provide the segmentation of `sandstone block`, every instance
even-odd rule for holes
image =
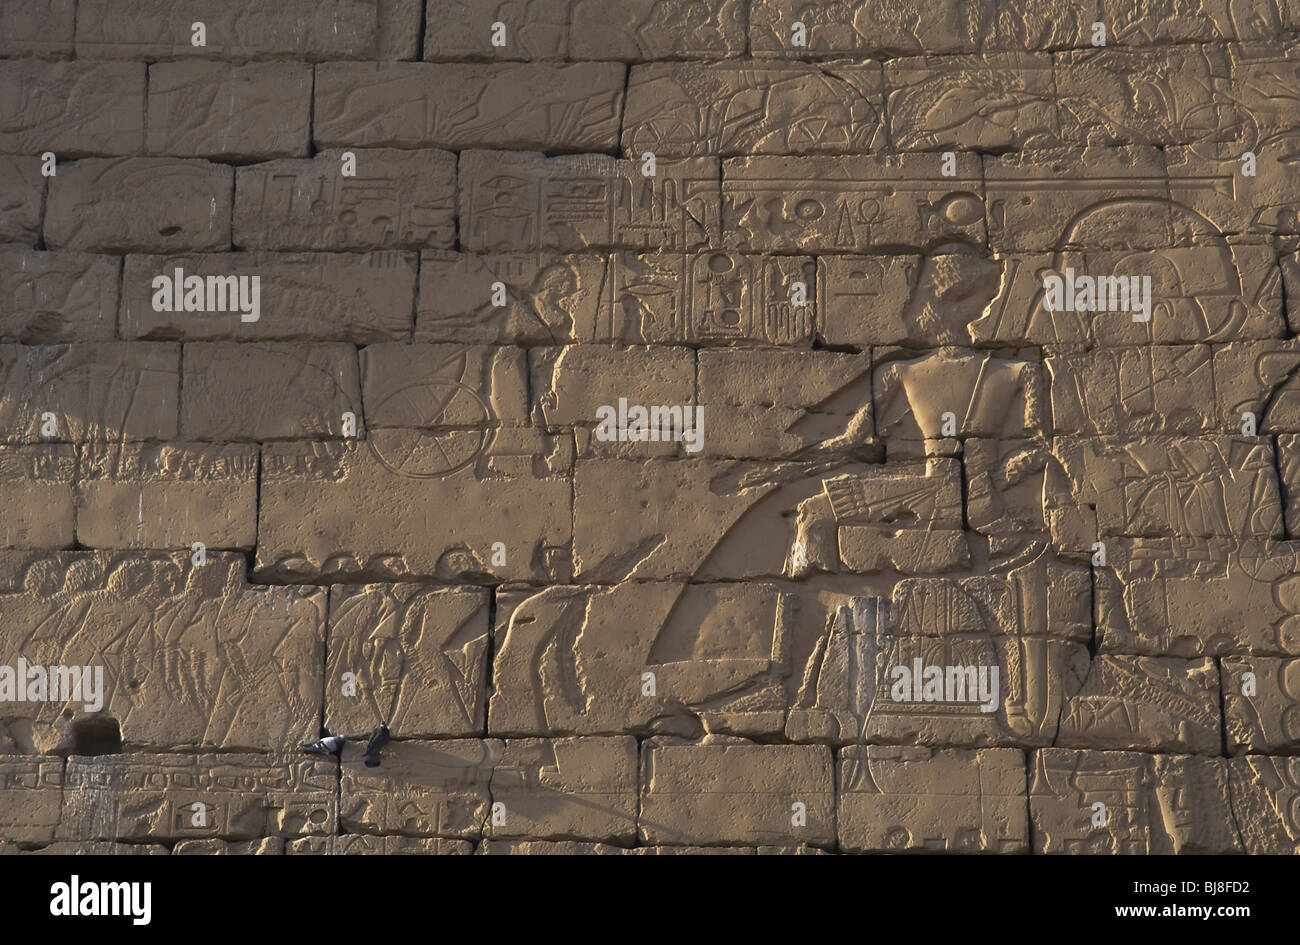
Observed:
[[[256,542],[256,524],[258,458],[255,446],[170,443],[166,444],[89,444],[79,449],[76,494],[77,542],[87,548],[189,549],[196,540],[211,549],[252,549]]]
[[[276,59],[401,59],[415,56],[421,12],[420,0],[329,0],[323,5],[315,0],[287,0],[270,5],[253,0],[232,0],[216,7],[201,0],[89,0],[78,7],[76,42],[78,56],[87,58],[164,60],[191,57],[243,60]],[[206,23],[206,46],[193,46],[191,26],[194,21]]]
[[[196,755],[159,755],[127,754],[69,758],[59,836],[81,840],[170,840],[199,839],[252,840],[263,837],[292,837],[334,834],[337,829],[337,801],[333,762],[248,754]]]
[[[538,150],[611,151],[617,148],[625,69],[616,63],[527,63],[477,64],[391,63],[327,63],[316,68],[313,132],[317,147],[407,147],[459,149],[508,146]]]
[[[845,153],[871,151],[884,142],[882,72],[878,63],[831,63],[818,67],[797,63],[723,62],[713,63],[667,62],[633,66],[629,81],[622,136],[623,152],[636,159],[649,151],[657,157],[709,155]]]
[[[312,71],[308,65],[296,63],[254,63],[236,64],[196,61],[154,63],[149,74],[147,150],[154,154],[232,159],[305,155],[310,140]]]
[[[534,345],[549,345],[591,340],[596,334],[606,280],[607,259],[599,255],[563,255],[556,253],[496,253],[485,255],[450,251],[422,253],[415,341]],[[499,306],[493,298],[499,282],[503,296]]]
[[[33,246],[39,242],[42,225],[42,205],[46,189],[46,180],[41,174],[41,161],[38,155],[14,155],[0,154],[0,238]]]
[[[74,253],[54,253],[35,251],[22,246],[0,246],[0,338],[27,344],[48,344],[87,341],[113,341],[115,334],[120,263],[113,257]]]
[[[7,91],[0,99],[0,151],[38,154],[49,150],[61,156],[138,154],[144,142],[145,67],[141,64],[66,60],[47,62],[34,59],[16,59],[0,62],[0,87]]]
[[[349,150],[324,150],[309,159],[271,161],[237,168],[234,217],[234,241],[240,248],[287,250],[341,250],[410,249],[451,246],[455,238],[456,158],[450,153],[433,150],[410,151],[377,148]],[[346,153],[355,158],[355,176],[342,176]]]
[[[230,220],[233,168],[204,161],[161,158],[128,158],[124,159],[87,159],[66,165],[51,180],[45,214],[45,242],[51,248],[117,253],[133,252],[222,251],[230,249]]]
[[[635,738],[523,739],[495,743],[490,791],[494,809],[504,818],[504,824],[494,817],[488,819],[486,833],[493,838],[567,839],[631,843],[636,838],[638,758]]]
[[[72,529],[75,515],[73,503],[73,480],[76,468],[76,449],[69,445],[0,447],[0,481],[9,500],[0,547],[11,548],[67,548],[73,544]]]
[[[978,245],[985,242],[983,189],[978,162],[972,154],[958,154],[955,178],[942,177],[938,155],[763,157],[734,158],[724,161],[722,190],[724,247],[750,251],[801,252],[874,252],[907,249],[923,250],[947,241],[964,240]]]
[[[572,0],[569,54],[572,59],[610,59],[632,61],[663,59],[714,59],[741,56],[746,50],[745,26],[746,4],[736,0]]]
[[[1114,854],[1223,853],[1241,852],[1230,802],[1228,761],[1177,755],[1151,755],[1119,751],[1111,752],[1081,751],[1053,748],[1034,752],[1029,794],[1035,853]]]
[[[872,746],[847,747],[837,754],[837,819],[840,850],[855,852],[950,851],[1017,853],[1028,851],[1028,834],[1024,753],[1014,749],[950,750]]]
[[[812,258],[795,256],[759,256],[711,251],[693,254],[620,252],[613,254],[595,332],[596,340],[619,340],[632,343],[685,344],[696,346],[771,345],[808,346],[819,321],[817,264]],[[794,304],[797,291],[803,293],[803,304]]]
[[[682,744],[653,740],[643,746],[639,832],[642,842],[654,844],[694,844],[711,845],[806,842],[827,847],[835,842],[835,796],[831,754],[825,747],[746,744],[742,743]]]
[[[461,153],[458,170],[461,249],[476,252],[552,249],[569,252],[610,249],[681,251],[717,244],[719,231],[719,176],[717,159],[697,158],[658,162],[655,178],[642,178],[639,163],[600,155],[566,155],[550,158],[527,152],[471,150]]]
[[[420,738],[479,735],[486,723],[486,696],[489,597],[486,591],[467,588],[440,589],[398,584],[331,587],[325,722],[328,731],[357,735],[371,730],[382,721],[404,737]]]
[[[176,435],[179,359],[179,347],[168,343],[113,343],[36,346],[0,345],[0,438],[9,442],[59,441],[68,442],[146,440],[169,439]]]
[[[8,553],[3,562],[13,581],[0,596],[0,642],[12,661],[21,657],[32,667],[62,667],[85,671],[74,674],[47,674],[46,701],[0,702],[0,735],[16,740],[17,750],[83,753],[97,744],[117,742],[140,750],[194,749],[290,752],[317,735],[321,705],[325,608],[325,593],[311,588],[247,585],[241,556],[210,553],[198,567],[191,555],[168,557],[137,553]]]
[[[1230,754],[1294,754],[1300,747],[1300,659],[1282,659],[1259,656],[1225,658],[1220,661],[1220,680],[1227,745]]]
[[[394,741],[384,749],[380,766],[368,767],[363,762],[364,744],[348,744],[341,759],[340,818],[343,828],[353,834],[478,839],[491,812],[492,743],[473,739],[430,742]]]
[[[571,448],[566,452],[559,438],[510,436],[510,428],[452,431],[372,430],[364,443],[268,444],[264,449],[257,560],[258,573],[269,576],[377,580],[420,577],[484,583],[505,580],[564,581],[571,538]],[[505,564],[492,564],[498,542],[505,546]]]
[[[358,433],[363,428],[356,349],[346,344],[310,344],[203,342],[185,345],[182,366],[185,387],[180,424],[182,435],[195,440],[257,440],[332,438],[344,436],[345,413],[352,413]]]
[[[72,53],[76,6],[76,0],[34,0],[30,3],[6,6],[0,13],[0,58],[27,56],[62,58]]]
[[[359,344],[407,339],[411,328],[417,265],[415,254],[396,252],[354,254],[241,252],[229,254],[191,254],[168,256],[127,256],[122,277],[121,333],[126,339],[201,341],[344,341]],[[179,269],[181,286],[195,276],[204,280],[204,293],[196,311],[176,311],[174,288],[154,289],[154,280],[165,276],[174,287]],[[206,286],[218,279],[217,288],[234,290],[213,296],[219,311],[208,310]],[[257,278],[256,306],[241,307],[240,298],[252,302],[252,279]],[[162,294],[158,311],[154,304],[161,290]]]

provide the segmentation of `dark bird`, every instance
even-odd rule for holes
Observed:
[[[380,765],[382,748],[390,741],[390,732],[386,724],[382,723],[375,729],[370,738],[365,753],[364,762],[367,767],[376,767]]]
[[[306,753],[325,756],[338,756],[347,740],[346,735],[336,734],[327,736],[310,743],[302,745],[300,750]]]

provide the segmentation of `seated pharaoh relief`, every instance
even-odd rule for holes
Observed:
[[[490,718],[513,734],[631,730],[689,735],[724,733],[803,740],[853,740],[868,734],[954,738],[972,743],[1050,743],[1060,706],[1087,669],[1088,597],[1087,566],[1064,560],[1053,547],[1042,498],[1066,483],[1053,475],[1042,431],[1043,394],[1038,361],[1009,352],[972,349],[966,331],[999,292],[1002,265],[966,248],[946,248],[923,260],[907,315],[912,331],[939,341],[938,349],[889,348],[873,373],[870,355],[836,355],[841,385],[786,428],[798,445],[775,460],[713,458],[640,462],[594,459],[578,465],[574,542],[576,583],[614,584],[511,594],[502,611],[508,626],[498,658]],[[941,709],[959,718],[935,722],[933,706],[894,707],[886,685],[890,666],[914,664],[954,664],[984,668],[984,698]],[[975,462],[970,523],[963,520],[962,446]],[[613,513],[621,516],[617,535],[604,527]],[[934,607],[945,594],[953,607]]]

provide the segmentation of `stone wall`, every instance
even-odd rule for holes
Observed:
[[[1295,0],[1157,2],[709,0],[32,0],[0,6],[0,851],[156,853],[843,853],[920,850],[1019,853],[1298,852],[1300,806],[1300,15]]]

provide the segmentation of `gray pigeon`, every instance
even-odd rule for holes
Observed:
[[[300,750],[309,754],[325,756],[338,756],[347,740],[346,735],[336,734],[327,736],[310,743],[302,745]]]
[[[364,762],[367,767],[376,767],[380,765],[381,757],[381,750],[390,740],[390,732],[386,724],[382,723],[374,730],[367,745]]]

